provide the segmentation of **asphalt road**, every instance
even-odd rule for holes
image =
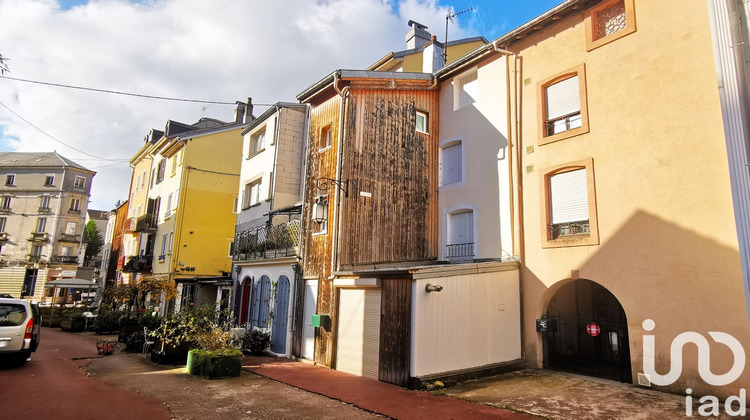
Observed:
[[[116,336],[99,337],[88,335],[75,335],[52,328],[42,328],[40,345],[29,361],[22,367],[0,366],[0,419],[73,419],[80,420],[105,418],[110,419],[128,418],[143,419],[170,419],[171,415],[161,402],[137,393],[116,388],[88,377],[83,367],[94,359],[102,357],[98,355],[95,343],[99,338],[115,340]]]

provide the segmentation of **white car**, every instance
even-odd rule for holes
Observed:
[[[38,347],[40,338],[41,322],[41,317],[38,305],[26,300],[18,299],[0,298],[0,360],[15,362],[20,365],[24,364],[30,356]]]

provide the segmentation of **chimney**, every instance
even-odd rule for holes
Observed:
[[[423,57],[422,72],[428,73],[432,73],[440,69],[443,64],[443,60],[442,56],[443,52],[443,45],[436,40],[436,36],[432,34],[430,41],[424,46]]]
[[[234,113],[234,122],[237,123],[243,123],[246,110],[246,106],[243,102],[236,101],[236,107]]]
[[[411,28],[409,32],[407,33],[406,38],[407,49],[412,49],[419,48],[425,45],[430,39],[430,33],[427,31],[428,27],[412,20],[409,20],[408,24]]]
[[[244,123],[248,123],[254,120],[255,118],[253,115],[253,111],[254,107],[252,103],[252,98],[248,97],[247,100],[244,111],[243,122]]]

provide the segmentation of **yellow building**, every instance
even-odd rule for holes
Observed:
[[[479,98],[492,86],[507,86],[507,103],[491,115],[507,117],[507,140],[511,147],[513,252],[521,261],[523,356],[531,367],[551,367],[631,382],[684,394],[689,387],[693,395],[738,396],[750,383],[744,363],[750,349],[750,334],[732,192],[725,126],[713,46],[711,13],[705,1],[665,1],[617,0],[599,1],[569,0],[437,72],[446,84],[473,70],[479,75]],[[694,345],[677,346],[683,364],[671,347],[681,339],[707,346],[697,351]],[[710,370],[723,379],[711,379],[697,358],[699,354],[710,361]],[[710,335],[718,331],[732,336],[721,344]]]
[[[177,308],[192,304],[212,304],[220,300],[228,302],[232,283],[230,275],[232,264],[230,245],[234,237],[235,211],[240,164],[242,141],[241,131],[251,119],[252,105],[238,103],[235,122],[227,123],[206,117],[191,125],[169,121],[162,136],[149,136],[144,147],[133,160],[134,172],[131,190],[131,240],[135,243],[128,248],[126,237],[123,242],[129,255],[121,271],[134,273],[134,278],[153,278],[175,282],[178,290]]]

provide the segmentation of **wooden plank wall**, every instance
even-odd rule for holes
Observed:
[[[340,114],[341,97],[334,93],[330,98],[311,109],[310,118],[310,135],[308,149],[308,157],[305,184],[305,209],[312,209],[313,204],[321,192],[317,189],[315,181],[321,177],[335,178]],[[332,283],[329,278],[332,272],[331,267],[333,214],[335,207],[335,187],[331,186],[328,195],[329,200],[328,213],[329,228],[326,235],[314,235],[321,230],[317,223],[312,220],[309,210],[303,218],[303,274],[305,278],[318,278],[318,300],[316,313],[333,315],[335,310]],[[315,361],[331,367],[332,362],[333,345],[332,332],[319,327],[319,333],[316,337]],[[330,124],[332,128],[332,147],[319,152],[322,143],[321,130]]]
[[[381,302],[380,343],[379,364],[379,380],[405,387],[409,386],[410,361],[411,310],[412,280],[407,278],[401,279],[389,279],[382,279]]]
[[[437,209],[438,173],[438,93],[422,85],[422,90],[404,90],[362,89],[353,83],[348,103],[343,171],[342,178],[350,180],[350,197],[344,200],[342,213],[339,261],[342,266],[364,264],[410,261],[436,258],[438,221]],[[429,135],[414,131],[417,110],[429,113]],[[360,197],[360,191],[372,193],[372,198]]]

